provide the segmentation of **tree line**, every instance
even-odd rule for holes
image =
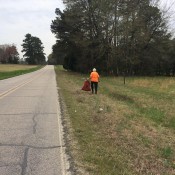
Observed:
[[[94,0],[63,0],[67,8],[62,12],[60,9],[56,8],[56,17],[51,24],[51,30],[55,35],[57,39],[56,44],[52,47],[53,51],[49,59],[56,64],[63,64],[65,69],[82,72],[88,72],[94,67],[96,67],[98,71],[103,72],[108,74],[123,75],[175,75],[175,39],[168,30],[167,22],[163,12],[160,9],[158,5],[158,0]]]
[[[20,60],[19,55],[19,54],[15,45],[14,44],[10,45],[8,44],[0,45],[0,63],[5,64],[17,64],[23,62],[23,64],[34,64],[32,65],[39,64],[46,64],[46,60],[45,56],[43,43],[41,41],[38,37],[35,37],[28,33],[28,34],[25,35],[25,38],[21,46],[23,47],[22,52],[24,53],[23,58],[24,56],[24,60]]]
[[[18,64],[19,62],[19,56],[16,46],[12,44],[13,45],[7,44],[3,44],[5,45],[0,45],[0,63],[6,64],[4,63],[14,64]]]

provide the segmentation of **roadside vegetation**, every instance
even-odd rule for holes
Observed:
[[[84,81],[89,75],[70,72],[65,70],[58,65],[55,69],[57,76],[58,85],[61,97],[64,101],[66,107],[63,108],[63,115],[69,127],[68,131],[70,136],[69,141],[70,143],[69,148],[74,159],[77,169],[76,174],[113,175],[166,175],[171,175],[175,174],[175,109],[173,106],[175,103],[175,79],[172,77],[130,77],[126,79],[126,83],[124,86],[122,77],[105,77],[101,76],[101,81],[99,84],[99,91],[98,95],[93,95],[89,92],[81,91]]]
[[[9,64],[0,64],[0,80],[16,76],[27,73],[35,71],[43,67],[44,66],[32,65],[25,65]]]

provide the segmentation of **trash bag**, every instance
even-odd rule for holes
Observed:
[[[83,84],[82,90],[87,91],[91,91],[90,83],[89,80],[85,80],[87,81],[84,81],[84,86]]]

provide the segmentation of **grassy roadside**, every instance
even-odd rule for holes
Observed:
[[[27,65],[18,65],[0,64],[0,80],[16,76],[27,73],[35,71],[43,67],[44,66],[39,66],[31,65],[33,66]]]
[[[161,77],[157,78],[128,78],[125,87],[123,84],[123,78],[107,77],[101,77],[101,81],[99,85],[99,95],[92,95],[88,92],[81,91],[84,79],[89,75],[82,75],[64,70],[59,66],[55,68],[57,76],[57,80],[61,93],[61,95],[66,105],[67,119],[70,123],[71,128],[69,131],[71,135],[76,142],[71,142],[70,148],[72,152],[77,167],[86,171],[82,173],[80,172],[76,174],[113,175],[158,175],[171,175],[175,174],[175,108],[173,108],[175,101],[175,78],[165,78]]]

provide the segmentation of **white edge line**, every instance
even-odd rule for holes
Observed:
[[[57,111],[57,116],[58,122],[59,136],[60,148],[61,158],[61,162],[62,168],[61,166],[62,171],[62,175],[66,175],[65,160],[63,155],[64,155],[63,147],[63,143],[62,130],[61,118],[60,117],[61,113],[59,112],[58,107],[60,108],[60,105],[57,98],[56,102],[57,106],[56,105]],[[57,92],[57,97],[59,97],[58,94]]]

